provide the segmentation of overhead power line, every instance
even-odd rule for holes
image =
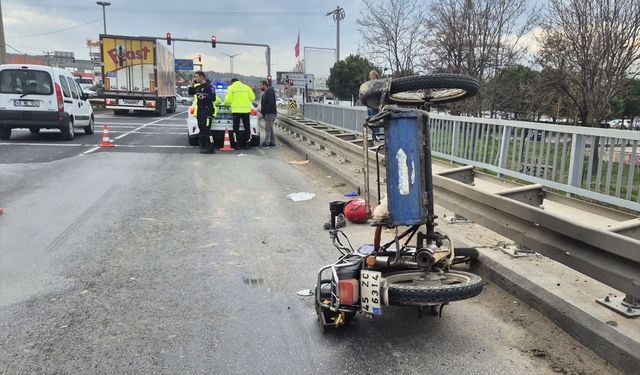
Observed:
[[[102,21],[102,18],[101,18],[85,23],[65,28],[61,29],[44,32],[33,34],[17,36],[11,37],[14,38],[26,38],[40,36],[52,34],[78,28],[91,24]]]

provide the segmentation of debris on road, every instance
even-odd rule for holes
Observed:
[[[345,197],[357,197],[359,194],[356,192],[349,192],[344,194]]]
[[[297,193],[292,193],[288,195],[287,194],[287,198],[295,202],[299,201],[303,201],[310,200],[314,198],[316,194],[315,193],[305,192],[295,192]]]
[[[308,160],[292,160],[294,161],[289,161],[288,164],[295,165],[304,165],[309,164],[310,161]]]
[[[297,292],[297,295],[305,297],[308,296],[312,296],[314,294],[312,290],[310,289],[305,289]]]

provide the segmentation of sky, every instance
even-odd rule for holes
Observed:
[[[218,0],[192,1],[146,0],[108,0],[112,3],[106,10],[107,34],[138,36],[164,36],[168,31],[176,38],[210,39],[213,34],[221,41],[267,44],[272,47],[272,76],[277,71],[290,71],[297,61],[294,55],[294,47],[299,29],[302,55],[305,47],[336,48],[336,22],[325,14],[339,5],[345,9],[345,18],[340,24],[341,38],[340,58],[357,52],[359,36],[356,21],[363,5],[361,0],[244,0],[240,1]],[[41,54],[45,51],[73,51],[77,59],[89,59],[89,50],[86,46],[86,39],[97,40],[99,34],[103,32],[102,9],[94,0],[0,0],[8,53],[17,53],[10,46],[23,53]],[[241,54],[234,59],[234,72],[247,75],[266,76],[265,48],[218,45],[214,50],[209,44],[173,42],[176,58],[194,58],[201,54],[205,70],[226,72],[230,70],[229,57],[223,54]]]

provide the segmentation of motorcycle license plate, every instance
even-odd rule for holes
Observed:
[[[382,298],[381,287],[382,277],[380,271],[361,270],[360,285],[360,293],[361,311],[367,313],[377,315],[381,315],[381,302]]]

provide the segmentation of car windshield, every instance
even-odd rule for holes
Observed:
[[[53,93],[53,87],[51,77],[48,72],[39,70],[28,70],[8,69],[0,71],[0,93],[30,94],[39,95],[49,95]]]

